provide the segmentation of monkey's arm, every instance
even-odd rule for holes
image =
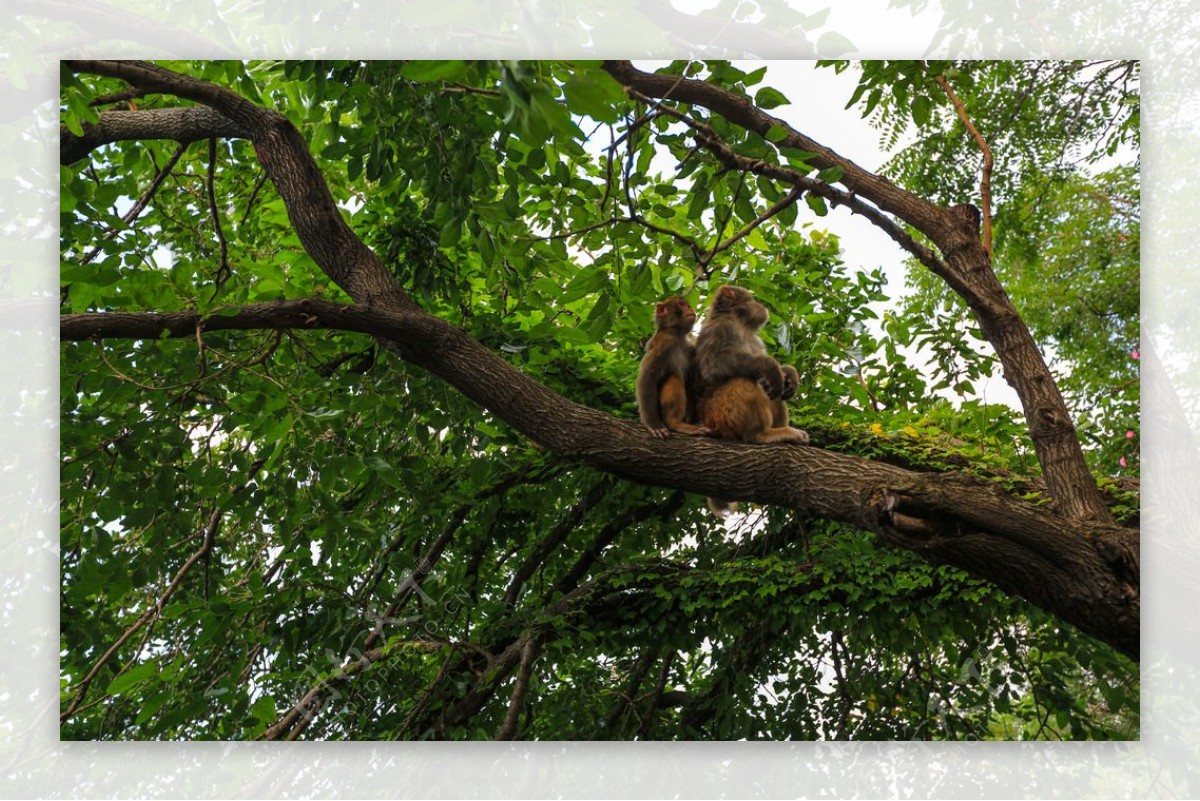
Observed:
[[[785,401],[794,396],[799,384],[799,374],[795,367],[790,365],[780,365],[783,382],[780,399]]]
[[[789,427],[789,419],[786,401],[794,396],[799,382],[799,373],[792,365],[782,365],[781,369],[783,380],[783,389],[779,398],[772,401],[773,428],[784,428]]]
[[[731,378],[742,377],[763,382],[765,390],[770,398],[778,398],[783,391],[784,381],[779,365],[775,360],[764,354],[756,354],[730,348],[722,348],[719,341],[711,343],[713,347],[698,347],[697,354],[698,371],[701,383],[707,387],[714,387]]]

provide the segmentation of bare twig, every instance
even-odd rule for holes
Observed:
[[[960,120],[975,140],[981,151],[983,160],[982,164],[980,188],[980,200],[982,215],[982,245],[990,256],[992,251],[991,177],[993,168],[993,155],[987,142],[970,118],[963,103],[943,75],[938,75],[933,78],[949,97]]]

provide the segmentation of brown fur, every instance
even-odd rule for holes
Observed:
[[[788,426],[785,398],[794,394],[799,376],[793,367],[782,368],[766,352],[765,346],[757,332],[768,319],[767,309],[744,289],[726,285],[718,290],[696,345],[697,387],[700,393],[699,420],[721,437],[748,442],[793,442],[803,444],[808,442],[807,432]]]
[[[683,297],[672,297],[656,305],[655,318],[656,332],[648,343],[639,370],[637,381],[637,398],[641,422],[654,436],[666,438],[671,431],[689,435],[701,435],[709,433],[707,427],[693,424],[694,412],[688,387],[688,380],[694,357],[694,346],[690,334],[696,318],[695,312]]]
[[[698,419],[719,437],[747,442],[808,444],[808,432],[789,426],[786,402],[797,390],[799,374],[792,366],[782,367],[768,355],[758,332],[768,319],[768,311],[747,290],[727,285],[718,289],[696,345],[696,366],[694,382],[696,388]],[[735,508],[735,504],[709,497],[708,506],[718,517]]]

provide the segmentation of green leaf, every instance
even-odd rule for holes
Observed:
[[[172,693],[165,691],[153,695],[141,702],[140,707],[134,721],[136,725],[143,725],[153,718],[159,709],[172,698]]]
[[[425,82],[445,80],[457,80],[465,77],[467,64],[463,61],[447,60],[445,61],[412,61],[405,63],[401,69],[401,75],[410,80]]]
[[[840,181],[843,176],[844,172],[843,168],[839,166],[835,166],[821,171],[818,175],[819,180],[831,184]]]
[[[264,695],[256,700],[251,707],[249,711],[251,716],[259,721],[268,722],[274,722],[277,717],[277,713],[274,698]]]
[[[767,110],[790,104],[790,102],[782,92],[770,87],[764,87],[757,92],[755,96],[755,101],[756,105],[765,110]]]
[[[576,72],[566,81],[563,87],[567,107],[572,113],[589,116],[601,122],[616,123],[620,117],[618,109],[626,100],[623,88],[610,74],[599,69]]]
[[[612,325],[613,318],[610,310],[611,302],[611,296],[603,293],[585,320],[583,328],[593,342],[601,341]]]
[[[914,97],[911,106],[911,112],[913,120],[917,125],[922,127],[928,124],[931,114],[933,103],[931,99],[924,95],[919,95]]]
[[[607,272],[594,268],[589,268],[581,271],[572,279],[563,292],[561,299],[561,303],[571,303],[597,291],[606,286],[610,280]]]
[[[687,214],[688,218],[692,220],[699,220],[708,206],[709,194],[708,177],[706,173],[701,173],[694,182],[691,189]]]
[[[777,143],[789,137],[790,133],[786,127],[776,124],[772,124],[767,131],[764,138],[773,143]]]
[[[765,65],[746,74],[742,80],[745,86],[749,87],[761,82],[767,70]]]
[[[156,674],[158,670],[158,663],[152,660],[148,660],[134,665],[112,680],[109,684],[106,691],[108,695],[120,695],[129,689]]]

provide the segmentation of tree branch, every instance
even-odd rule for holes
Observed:
[[[980,200],[982,215],[982,245],[990,257],[993,251],[992,242],[991,179],[993,167],[993,154],[987,142],[971,120],[964,105],[943,75],[938,75],[933,78],[949,97],[960,120],[978,144],[983,158],[982,164],[980,190]]]
[[[223,230],[215,192],[215,173],[217,154],[217,138],[209,138],[207,177],[206,182],[207,197],[209,202],[209,209],[219,246],[220,260],[216,274],[213,281],[214,287],[213,298],[219,293],[223,285],[232,273],[228,258],[228,244]]]
[[[564,398],[525,375],[459,329],[414,308],[398,312],[306,298],[220,310],[204,318],[188,311],[168,314],[114,313],[63,315],[61,329],[63,341],[103,337],[193,337],[198,324],[205,331],[263,328],[332,328],[363,333],[396,343],[405,359],[437,375],[547,449],[630,480],[712,496],[786,506],[876,532],[889,541],[936,561],[957,565],[1056,614],[1130,655],[1137,656],[1139,623],[1135,581],[1130,581],[1121,563],[1138,557],[1137,531],[1067,520],[1002,492],[991,483],[965,475],[919,473],[811,447],[750,445],[684,437],[657,439],[633,421],[624,421]]]
[[[114,110],[101,112],[99,123],[85,123],[83,136],[75,136],[64,126],[60,126],[60,164],[69,165],[85,157],[93,150],[104,145],[127,140],[173,140],[183,145],[212,137],[231,138],[248,138],[249,131],[207,106],[132,111]]]
[[[532,673],[532,669],[538,646],[538,641],[536,637],[530,636],[525,642],[521,652],[521,659],[519,668],[504,721],[494,738],[498,741],[512,740],[515,736],[517,726],[528,689]]]

